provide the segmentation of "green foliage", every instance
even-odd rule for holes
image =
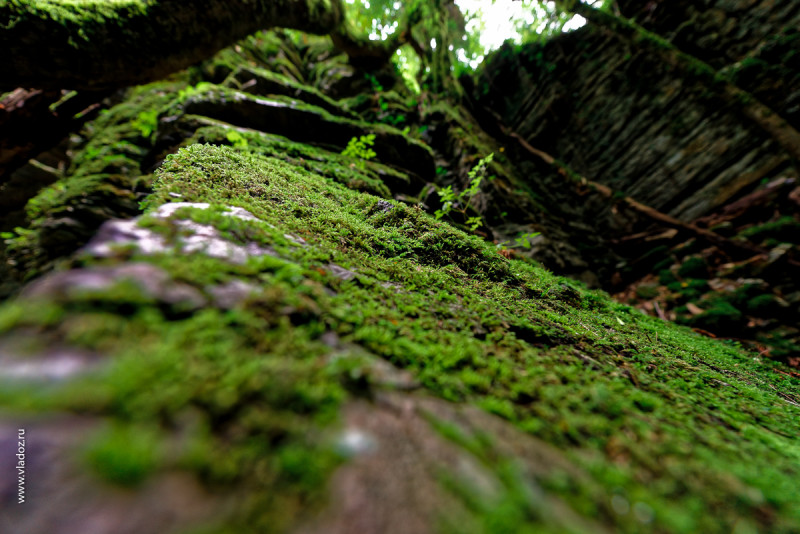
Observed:
[[[536,236],[540,235],[540,232],[535,232],[531,233],[524,233],[520,235],[515,238],[515,242],[516,246],[528,249],[531,248],[533,240]]]
[[[678,276],[685,278],[707,278],[709,274],[708,270],[708,266],[704,258],[700,256],[693,256],[686,259],[682,264],[678,270]]]
[[[535,237],[541,234],[540,232],[529,232],[527,233],[522,233],[515,237],[513,245],[506,241],[500,242],[496,244],[496,248],[501,251],[507,250],[510,248],[522,248],[529,249],[531,248]]]
[[[472,201],[480,192],[481,185],[484,179],[492,180],[494,176],[486,176],[489,164],[493,161],[493,153],[483,158],[469,171],[468,176],[470,181],[468,187],[456,194],[451,185],[449,185],[437,191],[443,207],[435,212],[435,218],[441,219],[453,212],[459,213],[466,218],[466,224],[474,233],[483,223],[481,215],[469,215],[469,211],[475,209],[471,204]]]
[[[190,98],[195,95],[204,93],[215,87],[215,84],[208,82],[201,82],[194,86],[188,86],[178,92],[178,97],[177,99],[179,103],[184,102]]]
[[[421,90],[418,80],[421,67],[421,61],[410,45],[403,45],[393,57],[393,61],[396,68],[399,71],[406,86],[411,93],[416,95],[420,94]]]
[[[356,165],[363,169],[366,165],[365,162],[373,158],[378,154],[371,148],[374,144],[375,138],[375,134],[369,134],[358,137],[354,137],[349,141],[347,147],[340,153],[344,156],[354,158],[356,161]]]
[[[377,118],[378,121],[396,127],[398,127],[406,121],[406,117],[401,113],[394,113],[390,112],[390,103],[388,99],[391,95],[395,97],[397,96],[395,92],[384,93],[384,88],[374,75],[368,73],[364,76],[370,83],[373,91],[377,97],[379,111]]]
[[[743,315],[741,311],[736,308],[726,300],[720,299],[709,303],[710,307],[702,313],[687,320],[688,324],[716,332],[727,333],[733,334],[739,330],[742,326]]]
[[[149,109],[140,112],[132,123],[133,127],[137,129],[144,138],[151,139],[158,127],[158,123],[159,111],[156,109]]]
[[[365,78],[369,81],[374,92],[379,93],[384,91],[383,87],[374,75],[366,73]]]

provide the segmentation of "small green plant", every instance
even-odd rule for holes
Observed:
[[[466,219],[466,224],[474,233],[483,223],[481,215],[473,216],[469,216],[468,212],[475,209],[471,206],[471,202],[480,192],[480,188],[484,179],[493,180],[494,176],[486,176],[489,164],[493,161],[493,153],[491,153],[483,158],[469,171],[468,176],[470,180],[469,186],[457,194],[453,191],[452,184],[437,191],[442,202],[442,208],[435,212],[435,218],[440,219],[454,211],[463,215]]]
[[[69,192],[64,182],[57,182],[41,190],[37,195],[30,199],[26,205],[25,210],[28,217],[32,220],[43,216],[54,206],[58,205]]]
[[[378,93],[383,91],[384,89],[383,87],[374,75],[367,73],[365,77],[370,84],[374,92]]]
[[[387,124],[397,127],[406,120],[405,116],[399,114],[395,115],[393,114],[386,117],[381,121]]]
[[[340,153],[344,156],[356,159],[356,165],[360,168],[365,168],[366,163],[364,162],[373,158],[378,154],[371,148],[374,144],[375,138],[375,134],[369,134],[358,137],[354,137],[349,141],[347,147]]]
[[[534,232],[532,233],[524,233],[520,235],[515,238],[515,246],[528,249],[532,247],[533,240],[536,236],[540,235],[540,232]]]
[[[144,138],[150,139],[157,129],[158,125],[158,117],[159,113],[158,110],[152,109],[154,110],[143,111],[138,114],[136,118],[132,121],[132,125],[139,131]]]
[[[528,249],[532,247],[533,241],[536,236],[540,235],[540,232],[529,232],[527,233],[523,233],[514,238],[514,244],[511,244],[507,241],[500,242],[496,244],[497,249],[504,252],[510,248],[523,248]]]

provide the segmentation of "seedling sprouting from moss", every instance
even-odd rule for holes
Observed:
[[[474,208],[471,204],[472,199],[476,197],[480,192],[482,181],[486,178],[490,180],[494,179],[494,176],[486,176],[488,165],[493,161],[493,153],[490,154],[483,158],[469,171],[468,176],[470,180],[469,186],[458,194],[453,191],[452,184],[438,191],[438,193],[443,204],[442,208],[435,212],[435,218],[440,219],[454,211],[462,214],[466,219],[466,224],[474,233],[483,223],[481,215],[471,216],[468,215],[469,211]]]
[[[360,168],[365,168],[365,162],[378,154],[371,148],[374,144],[375,138],[375,133],[358,137],[353,137],[348,143],[347,147],[342,151],[342,155],[356,159],[356,165]]]

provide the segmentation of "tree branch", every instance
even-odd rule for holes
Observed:
[[[368,70],[374,70],[382,67],[388,63],[394,53],[403,45],[413,41],[410,30],[422,20],[422,12],[418,2],[414,2],[404,10],[398,30],[388,40],[371,40],[357,36],[358,32],[346,20],[335,31],[331,32],[331,37],[335,46],[349,56],[350,64]]]
[[[628,196],[622,195],[605,185],[586,179],[560,164],[553,156],[533,147],[519,135],[513,132],[508,133],[507,129],[501,127],[509,136],[515,138],[525,150],[557,169],[559,173],[568,178],[571,182],[587,187],[608,199],[616,199],[632,210],[650,219],[663,226],[683,231],[725,251],[767,256],[769,251],[750,243],[733,241],[709,230],[701,228],[691,223],[685,223],[653,208],[643,204]],[[796,271],[800,267],[800,263],[790,258],[787,263]]]
[[[273,27],[287,27],[318,34],[331,33],[343,22],[343,9],[340,0],[135,0],[116,2],[40,0],[36,2],[10,0],[0,3],[0,41],[4,64],[0,72],[0,91],[17,88],[97,90],[130,86],[160,79],[212,55],[219,50],[256,31]]]

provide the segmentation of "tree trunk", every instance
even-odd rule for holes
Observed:
[[[86,2],[70,3],[43,1],[34,3],[11,0],[0,4],[0,51],[5,63],[0,72],[0,90],[10,90],[20,86],[41,89],[69,89],[94,91],[128,86],[156,80],[206,58],[226,46],[256,31],[272,27],[296,28],[310,33],[327,34],[342,23],[343,11],[340,0],[289,0],[278,2],[271,0],[163,0],[118,3]]]
[[[736,85],[705,62],[680,50],[668,41],[628,19],[590,6],[578,0],[561,2],[561,8],[581,16],[593,23],[609,30],[621,38],[630,41],[636,41],[640,45],[659,55],[664,61],[688,74],[702,79],[710,90],[734,107],[740,109],[741,113],[769,134],[792,157],[800,161],[800,133],[778,114],[746,91]]]

